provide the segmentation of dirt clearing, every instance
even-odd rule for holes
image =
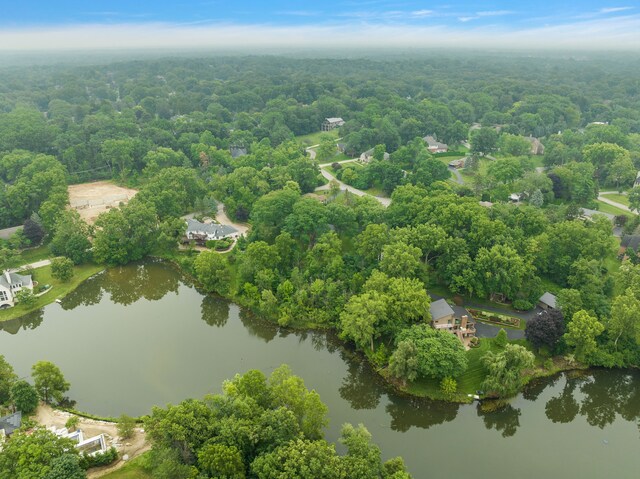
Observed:
[[[137,190],[121,187],[107,181],[96,182],[73,185],[68,187],[70,205],[73,209],[77,210],[81,217],[89,224],[93,224],[100,213],[104,212],[113,207],[118,207],[120,203],[127,203],[136,195]]]
[[[95,420],[79,417],[78,429],[82,430],[85,439],[96,436],[104,433],[106,441],[108,447],[114,446],[120,454],[120,458],[115,462],[112,465],[93,469],[88,471],[88,478],[93,479],[104,475],[124,465],[125,461],[122,460],[122,456],[126,454],[131,459],[150,449],[150,445],[146,441],[146,435],[141,427],[136,428],[132,438],[119,440],[116,424],[108,422]],[[73,414],[62,411],[56,410],[45,404],[41,404],[36,411],[35,419],[37,423],[48,428],[54,426],[58,429],[64,428],[67,421]]]

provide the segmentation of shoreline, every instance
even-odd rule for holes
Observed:
[[[36,301],[32,307],[24,309],[19,305],[0,311],[0,324],[9,321],[21,318],[55,302],[59,299],[62,299],[75,290],[88,279],[106,270],[107,266],[88,263],[74,266],[74,276],[67,282],[62,282],[58,280],[51,280],[56,283],[42,294],[36,297]],[[38,272],[43,273],[45,269],[49,269],[46,273],[50,275],[50,264],[33,270],[33,274],[38,275]]]
[[[384,383],[398,394],[413,397],[458,404],[468,404],[473,402],[474,398],[469,396],[470,391],[460,391],[450,397],[445,397],[437,387],[421,386],[416,382],[409,384],[404,384],[387,375],[387,368],[378,368],[366,352],[353,348],[349,348],[356,355],[367,364]],[[255,311],[240,298],[230,295],[223,295],[216,293],[206,292],[195,276],[174,257],[148,256],[153,261],[161,261],[171,264],[185,278],[205,294],[209,295],[214,294],[228,301],[233,302],[253,315],[262,320],[291,331],[328,331],[338,339],[343,347],[349,347],[349,343],[339,338],[334,328],[312,323],[282,326],[275,321]],[[532,373],[527,375],[523,387],[517,393],[521,393],[531,381],[549,377],[565,372],[576,371],[588,371],[592,368],[576,364],[569,364],[560,356],[550,357],[555,367],[548,370],[541,366],[536,366]],[[10,318],[3,319],[0,311],[0,324],[13,319],[18,319],[41,308],[70,293],[90,278],[106,270],[109,267],[91,264],[86,266],[94,266],[92,273],[82,277],[79,281],[61,295],[51,296],[47,302]],[[102,417],[73,409],[59,409],[84,417],[109,421],[116,419]],[[506,398],[481,398],[484,399],[493,399],[510,400]],[[424,390],[417,390],[418,386]],[[490,338],[482,338],[490,341]]]

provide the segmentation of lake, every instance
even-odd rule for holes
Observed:
[[[328,332],[289,332],[243,311],[240,307],[223,299],[202,294],[171,265],[157,261],[111,269],[88,280],[59,303],[20,319],[0,324],[0,350],[21,377],[29,377],[31,365],[40,360],[49,360],[59,366],[72,386],[68,396],[77,401],[77,409],[100,415],[145,415],[153,407],[221,391],[221,381],[252,368],[269,373],[283,362],[289,364],[295,374],[303,377],[308,388],[316,389],[329,408],[330,425],[326,437],[335,442],[343,422],[364,423],[387,458],[402,455],[415,478],[537,478],[543,477],[636,478],[640,469],[640,374],[636,371],[598,370],[588,374],[571,374],[536,382],[504,408],[495,412],[482,412],[477,405],[457,405],[396,395],[353,351]]]

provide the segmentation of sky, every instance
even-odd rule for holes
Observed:
[[[267,0],[0,0],[0,50],[115,49],[131,48],[264,47],[296,48],[315,47],[361,47],[466,48],[620,50],[640,51],[640,0],[601,1],[589,0],[486,1],[320,0],[311,1]]]

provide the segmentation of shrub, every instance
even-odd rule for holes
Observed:
[[[440,388],[445,397],[450,398],[456,393],[457,389],[457,381],[450,377],[446,377],[442,379],[440,384]]]
[[[498,347],[500,348],[504,348],[506,346],[508,339],[506,331],[504,329],[500,329],[494,340],[494,344]]]
[[[24,305],[28,307],[34,305],[37,299],[31,290],[27,288],[23,288],[16,293],[16,298],[17,302]]]
[[[513,302],[512,305],[514,309],[522,311],[527,311],[533,309],[534,306],[532,302],[528,301],[529,300],[518,299]]]
[[[73,276],[74,272],[73,267],[73,262],[68,258],[64,257],[60,257],[52,260],[51,265],[51,273],[53,277],[61,281],[66,282],[70,280]]]
[[[65,426],[69,431],[72,431],[76,429],[79,423],[79,417],[75,416],[72,416],[66,421]]]
[[[110,464],[114,462],[118,458],[118,454],[117,450],[113,447],[103,453],[99,453],[93,456],[86,455],[82,455],[80,459],[80,466],[85,470],[91,468],[105,466]]]
[[[125,439],[132,438],[136,424],[135,419],[123,413],[118,420],[117,425],[117,429],[118,433],[121,438]]]
[[[342,168],[342,165],[340,163],[336,162],[333,162],[331,166],[334,171],[337,171]]]

